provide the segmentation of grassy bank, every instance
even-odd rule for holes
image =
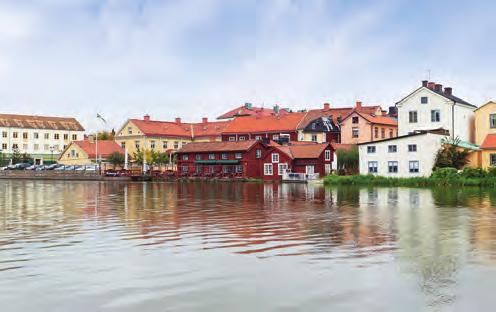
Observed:
[[[444,177],[434,177],[436,176],[426,177],[398,178],[391,178],[368,175],[357,175],[353,176],[328,176],[324,178],[324,183],[330,185],[356,185],[379,186],[394,186],[417,187],[444,186],[473,186],[496,187],[496,177],[491,176],[479,177],[465,177],[461,175],[457,175]]]

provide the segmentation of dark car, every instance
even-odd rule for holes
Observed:
[[[18,164],[10,165],[5,169],[8,170],[23,170],[31,166],[31,164],[29,163],[16,163]]]

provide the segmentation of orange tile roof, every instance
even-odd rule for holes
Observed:
[[[148,136],[178,137],[188,138],[203,137],[211,137],[220,136],[223,131],[230,121],[223,121],[199,123],[180,123],[163,121],[159,121],[136,119],[129,120],[138,127],[142,133]]]
[[[336,124],[338,124],[337,121],[339,119],[344,120],[356,107],[340,107],[342,108],[317,109],[313,109],[308,111],[305,117],[300,124],[298,128],[303,129],[307,127],[311,122],[320,117],[332,117],[332,121]],[[372,106],[362,106],[359,110],[364,113],[369,114],[375,113],[381,107],[377,105]]]
[[[357,146],[353,144],[343,144],[335,143],[331,143],[331,147],[332,146],[334,150],[350,150],[354,147],[352,146]]]
[[[42,116],[26,115],[4,114],[0,114],[0,127],[11,127],[33,129],[65,130],[70,131],[84,131],[84,129],[81,125],[75,118],[59,117]]]
[[[125,150],[114,141],[112,140],[98,140],[98,153],[99,157],[106,158],[115,152],[120,152],[118,153],[125,154]],[[84,140],[82,141],[73,141],[72,143],[77,145],[87,154],[90,159],[96,157],[96,143],[88,140]]]
[[[376,124],[388,125],[393,126],[397,126],[398,124],[397,120],[387,116],[369,114],[365,113],[364,112],[360,110],[355,109],[347,115],[343,120],[344,120],[348,118],[354,113],[356,113],[371,123]]]
[[[328,143],[311,143],[307,144],[287,145],[274,148],[283,152],[289,156],[293,159],[298,159],[319,158],[322,153],[329,145]]]
[[[483,142],[480,147],[483,149],[496,149],[496,134],[488,134],[485,138]]]
[[[183,146],[178,152],[179,153],[205,152],[242,151],[248,150],[258,142],[260,142],[256,140],[250,140],[246,141],[240,141],[232,142],[228,141],[218,142],[197,142],[189,143]]]
[[[257,115],[262,117],[266,116],[270,116],[274,114],[274,110],[269,108],[258,107],[252,106],[247,108],[244,104],[243,106],[238,107],[227,112],[216,118],[219,119],[227,119],[236,117],[247,116],[253,116]],[[281,108],[279,112],[280,114],[284,114],[288,113],[285,109]]]
[[[291,131],[295,131],[298,125],[305,115],[305,113],[290,113],[276,116],[269,116],[261,117],[255,116],[239,117],[230,122],[223,131],[223,133],[259,133],[272,132]]]

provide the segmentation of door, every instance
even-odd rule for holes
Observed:
[[[313,175],[314,173],[314,165],[307,165],[306,168],[306,174],[309,175]]]

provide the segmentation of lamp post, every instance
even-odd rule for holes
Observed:
[[[49,148],[51,153],[51,161],[53,164],[53,158],[54,146],[50,146]]]
[[[96,131],[95,140],[95,160],[96,164],[98,167],[101,172],[100,164],[99,166],[98,153],[98,130]],[[98,113],[97,112],[96,118],[102,121],[105,126],[106,124],[106,120]]]

